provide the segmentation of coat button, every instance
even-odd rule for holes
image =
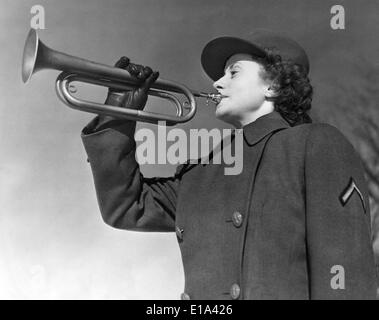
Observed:
[[[181,296],[181,300],[190,300],[190,296],[186,293],[182,293]]]
[[[237,284],[233,284],[230,290],[230,294],[232,299],[235,300],[239,298],[240,294],[240,286]]]
[[[178,239],[179,240],[183,240],[183,235],[184,229],[177,226],[176,229],[176,235]]]
[[[243,216],[240,212],[236,211],[235,211],[232,216],[232,220],[235,227],[237,227],[237,228],[241,226],[243,222]]]

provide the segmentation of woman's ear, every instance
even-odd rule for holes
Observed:
[[[264,90],[265,99],[268,101],[272,101],[275,98],[276,94],[275,89],[270,85],[268,85]]]

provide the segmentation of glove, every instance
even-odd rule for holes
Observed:
[[[116,62],[115,67],[123,69],[129,72],[131,76],[137,79],[142,81],[142,84],[138,87],[129,91],[122,92],[110,89],[105,103],[107,104],[114,105],[120,107],[137,109],[142,110],[146,104],[148,97],[147,93],[153,83],[155,82],[159,75],[159,72],[153,72],[150,67],[131,63],[128,57],[122,57]]]
[[[132,77],[142,81],[140,86],[127,91],[120,91],[113,89],[109,89],[105,104],[111,105],[124,108],[129,108],[141,110],[145,107],[148,97],[148,91],[153,83],[156,81],[159,76],[159,72],[153,72],[151,67],[130,63],[130,59],[124,56],[122,57],[116,62],[115,67],[123,69],[129,72]],[[117,119],[111,116],[99,115],[99,119],[96,127],[96,131],[107,123],[113,121],[129,121],[125,120]]]

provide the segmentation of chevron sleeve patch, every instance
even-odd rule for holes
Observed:
[[[344,206],[346,205],[353,194],[355,192],[358,194],[361,200],[363,207],[366,213],[366,209],[364,200],[363,196],[361,192],[357,186],[353,178],[351,177],[348,184],[342,192],[339,197],[340,203]]]

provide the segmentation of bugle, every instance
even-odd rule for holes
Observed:
[[[216,103],[220,100],[220,95],[191,90],[179,83],[159,78],[154,83],[147,94],[168,100],[176,105],[176,115],[161,114],[128,108],[125,108],[79,99],[73,96],[70,91],[70,84],[74,81],[88,83],[125,91],[137,87],[141,82],[137,79],[131,76],[126,70],[91,61],[60,52],[47,47],[39,38],[35,29],[31,29],[28,34],[25,44],[23,55],[22,68],[22,79],[24,83],[28,82],[34,73],[44,69],[52,69],[62,71],[56,81],[56,91],[59,98],[68,106],[75,109],[87,112],[112,116],[118,118],[122,118],[151,123],[158,123],[158,121],[166,121],[167,126],[186,122],[192,119],[196,112],[197,108],[195,97],[201,97]],[[183,94],[187,101],[182,102],[173,94]]]

